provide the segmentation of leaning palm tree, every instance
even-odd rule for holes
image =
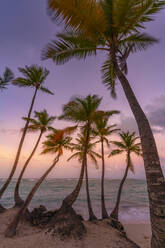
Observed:
[[[70,100],[63,108],[63,113],[60,118],[61,119],[70,121],[74,122],[78,124],[83,124],[83,129],[86,130],[85,133],[86,137],[85,138],[83,155],[81,171],[80,172],[80,176],[76,186],[72,193],[67,196],[63,201],[62,207],[65,208],[65,206],[72,206],[73,204],[76,200],[79,194],[82,185],[84,174],[86,160],[86,156],[88,147],[91,126],[95,119],[97,115],[97,110],[101,102],[102,98],[100,98],[96,95],[89,95],[86,97],[76,97]]]
[[[27,118],[25,125],[18,148],[13,166],[9,175],[9,176],[4,184],[0,190],[0,199],[11,181],[17,167],[22,148],[27,131],[31,115],[33,107],[36,97],[38,91],[41,90],[41,91],[49,94],[53,94],[51,91],[44,87],[43,86],[44,83],[49,73],[49,71],[45,68],[40,67],[36,65],[31,65],[33,66],[25,66],[25,68],[19,68],[19,70],[23,75],[25,77],[19,77],[13,80],[13,85],[15,85],[19,87],[25,87],[34,88],[34,94],[32,98],[32,102],[31,102]]]
[[[72,149],[74,150],[74,154],[73,154],[69,157],[67,161],[69,161],[74,158],[77,158],[80,163],[82,163],[83,159],[84,152],[85,138],[86,137],[85,133],[81,134],[78,134],[76,140],[77,143],[72,143]],[[86,157],[85,169],[86,185],[87,199],[89,218],[89,220],[92,221],[97,219],[92,208],[92,205],[89,191],[88,174],[87,163],[87,159]],[[96,147],[96,142],[92,143],[91,140],[92,139],[90,135],[87,150],[87,155],[92,162],[96,165],[96,169],[98,167],[97,158],[101,158],[101,156],[96,152],[92,149]]]
[[[135,137],[135,132],[131,133],[129,131],[127,132],[122,132],[119,134],[120,136],[121,141],[113,141],[110,143],[114,144],[117,148],[118,149],[114,149],[110,154],[109,157],[120,154],[125,153],[126,155],[126,162],[127,164],[123,178],[121,181],[118,192],[117,196],[117,200],[113,211],[112,212],[110,216],[115,219],[118,220],[118,215],[120,202],[122,190],[123,186],[128,174],[128,172],[130,169],[133,173],[134,171],[134,167],[131,158],[131,154],[135,154],[139,156],[142,156],[141,143],[140,143],[136,141],[140,138],[136,136]]]
[[[79,217],[73,209],[72,206],[76,200],[80,192],[83,180],[86,162],[86,156],[88,148],[89,139],[90,131],[91,126],[97,114],[97,110],[101,102],[102,98],[100,98],[96,95],[89,95],[86,97],[75,97],[68,102],[63,108],[63,113],[60,118],[66,120],[70,121],[75,122],[77,126],[81,125],[85,131],[85,141],[83,153],[82,164],[79,179],[73,191],[69,195],[65,197],[60,208],[54,217],[53,216],[52,225],[53,233],[57,233],[61,235],[61,231],[63,235],[69,235],[67,236],[73,235],[79,237],[86,233],[85,227]],[[63,131],[61,134],[62,135]]]
[[[7,67],[6,66],[5,73],[4,71],[2,78],[0,75],[0,89],[1,91],[7,88],[8,84],[14,79],[14,75],[12,71]]]
[[[104,144],[106,144],[108,148],[110,147],[110,143],[109,142],[108,137],[119,130],[119,129],[116,128],[116,125],[108,125],[108,123],[109,117],[113,115],[113,114],[117,114],[120,112],[118,111],[111,111],[108,117],[97,118],[95,122],[95,126],[93,130],[92,131],[94,135],[95,136],[99,138],[98,141],[101,145],[102,163],[102,168],[101,187],[101,200],[102,214],[102,218],[108,218],[109,216],[107,212],[105,204],[104,189],[104,184],[105,171],[105,167],[104,148]]]
[[[52,129],[51,125],[56,118],[55,116],[49,116],[46,110],[44,109],[43,111],[39,112],[35,111],[35,118],[30,118],[29,121],[28,132],[36,132],[40,131],[37,141],[30,155],[26,161],[22,169],[17,181],[14,194],[15,204],[16,208],[17,207],[21,206],[24,202],[21,198],[19,193],[19,189],[21,181],[25,171],[37,148],[44,133],[48,130]],[[27,118],[22,118],[26,121],[27,121]]]
[[[129,104],[137,122],[142,144],[145,170],[146,174],[149,199],[150,214],[153,236],[152,234],[151,248],[160,248],[164,246],[165,240],[165,181],[161,167],[159,158],[154,138],[147,118],[140,106],[125,74],[127,73],[127,66],[126,61],[130,53],[134,53],[140,50],[144,50],[157,42],[156,39],[142,32],[146,27],[146,23],[153,20],[155,15],[165,6],[165,0],[159,0],[100,0],[96,1],[90,0],[48,0],[49,13],[57,20],[63,21],[65,25],[65,29],[72,29],[68,31],[57,35],[58,40],[52,41],[44,50],[42,55],[44,59],[51,59],[58,64],[63,64],[73,58],[84,59],[88,56],[97,55],[97,52],[104,52],[107,58],[102,67],[103,79],[104,84],[111,90],[112,95],[115,96],[116,79],[118,78],[124,91]]]
[[[7,237],[12,237],[16,234],[16,230],[20,220],[27,209],[35,193],[41,184],[48,175],[50,173],[57,163],[62,155],[63,155],[63,150],[66,149],[71,149],[70,143],[71,143],[72,138],[68,136],[64,137],[65,136],[62,136],[59,138],[58,134],[58,130],[54,130],[52,133],[47,136],[47,140],[43,142],[43,149],[42,154],[46,154],[49,153],[57,156],[54,159],[52,164],[40,178],[33,187],[29,194],[28,195],[24,203],[16,215],[11,223],[6,230],[5,235]],[[58,137],[58,138],[56,138],[56,134]]]

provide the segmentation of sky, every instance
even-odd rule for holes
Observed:
[[[0,66],[0,76],[4,71],[7,65],[14,73],[16,77],[21,75],[18,71],[18,67],[23,67],[27,65],[37,64],[47,68],[50,72],[45,85],[47,87],[54,92],[54,96],[50,96],[39,92],[35,103],[34,110],[39,111],[46,109],[50,115],[60,115],[62,110],[62,105],[68,102],[71,97],[77,95],[85,96],[89,94],[96,94],[103,97],[102,103],[99,109],[110,110],[120,110],[121,114],[117,117],[111,119],[111,124],[117,123],[119,127],[123,130],[137,131],[137,127],[129,106],[119,83],[117,86],[117,100],[110,98],[110,94],[101,82],[101,76],[100,69],[101,65],[104,61],[105,56],[99,53],[97,57],[91,57],[84,61],[73,60],[61,66],[57,66],[51,61],[41,61],[41,52],[47,43],[54,39],[56,33],[62,30],[60,25],[53,23],[47,14],[46,5],[46,0],[1,0],[0,17],[0,53],[1,57]],[[159,43],[145,51],[129,57],[128,64],[129,71],[128,78],[140,104],[141,105],[149,120],[153,130],[161,161],[163,170],[165,171],[165,88],[164,82],[165,74],[164,64],[165,38],[164,26],[165,20],[165,9],[157,15],[155,21],[147,25],[147,32],[160,39]],[[20,129],[25,125],[22,117],[27,115],[28,110],[33,93],[32,89],[21,89],[14,86],[10,85],[7,90],[0,92],[0,163],[1,170],[0,177],[7,177],[12,167],[21,135]],[[66,152],[61,160],[49,177],[56,178],[79,177],[80,165],[75,159],[68,163],[67,160],[70,153]],[[39,177],[51,163],[53,159],[53,155],[40,155],[42,143],[39,148],[25,173],[25,177]],[[115,157],[110,159],[106,157],[106,178],[120,178],[123,174],[125,167],[125,161],[124,156]],[[17,177],[21,168],[31,151],[39,134],[28,134],[24,144],[19,163],[15,176]],[[145,178],[143,162],[141,159],[133,157],[135,168],[135,175],[130,173],[128,177],[137,178]],[[96,178],[101,176],[101,163],[97,171],[93,164],[89,160],[89,177]],[[54,121],[54,127],[59,128],[73,124],[60,121]],[[100,147],[98,146],[96,151],[100,152]],[[111,139],[118,139],[117,135]],[[106,155],[111,151],[106,150]]]

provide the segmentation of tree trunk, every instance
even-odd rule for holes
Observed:
[[[147,182],[148,193],[149,199],[150,217],[151,221],[152,235],[151,248],[162,248],[165,243],[165,181],[161,167],[159,158],[155,142],[149,123],[134,94],[127,79],[120,69],[117,62],[115,52],[112,46],[111,54],[116,74],[122,86],[132,111],[135,117],[138,127],[142,145],[144,164]]]
[[[86,159],[85,166],[85,170],[86,184],[87,201],[88,206],[89,218],[90,221],[97,220],[97,218],[94,213],[92,207],[90,196],[89,190],[88,177],[87,161],[87,157]]]
[[[101,138],[101,143],[102,159],[102,171],[101,186],[101,198],[102,214],[102,218],[104,219],[109,217],[105,206],[104,191],[104,182],[105,168],[104,153],[104,145],[103,138]]]
[[[59,160],[59,156],[58,155],[54,161],[54,162],[44,174],[37,182],[33,187],[29,194],[28,195],[23,205],[20,209],[11,223],[8,227],[5,232],[5,237],[12,237],[16,235],[16,230],[20,220],[21,220],[21,218],[27,209],[31,201],[34,196],[35,193],[43,181],[51,171]]]
[[[76,200],[79,194],[83,181],[85,166],[86,156],[88,147],[89,137],[90,124],[88,122],[87,126],[87,130],[86,139],[84,147],[84,151],[82,163],[80,175],[78,182],[75,188],[71,194],[70,194],[64,199],[61,207],[65,207],[66,205],[68,206],[72,206],[73,204]]]
[[[2,187],[0,191],[0,199],[10,183],[13,176],[17,167],[17,166],[19,159],[20,155],[23,144],[27,131],[29,123],[29,119],[31,115],[34,103],[38,89],[39,88],[36,88],[33,96],[31,104],[28,115],[28,118],[25,125],[19,145],[16,156],[15,161],[14,163],[11,171],[10,174],[5,183]]]
[[[118,222],[118,215],[120,202],[122,190],[123,186],[128,174],[130,159],[130,155],[128,152],[127,162],[128,160],[126,169],[124,175],[124,176],[120,184],[119,189],[117,195],[117,199],[116,204],[111,214],[110,213],[110,217],[111,217],[117,220]]]
[[[40,141],[43,134],[43,131],[41,131],[35,146],[33,149],[33,150],[29,157],[26,161],[21,172],[17,181],[17,183],[15,189],[14,197],[15,203],[15,207],[19,207],[23,205],[24,201],[21,198],[19,194],[19,187],[24,173],[28,165],[36,150],[38,146]]]

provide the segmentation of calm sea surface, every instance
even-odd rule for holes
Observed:
[[[124,185],[120,208],[120,220],[132,222],[144,222],[149,221],[148,200],[147,192],[146,187],[146,181],[140,180],[128,179]],[[55,209],[59,207],[64,197],[72,191],[76,184],[77,180],[75,179],[46,179],[42,184],[39,189],[36,193],[34,198],[31,203],[30,208],[36,207],[40,205],[45,205],[49,209]],[[112,209],[115,203],[117,191],[119,186],[120,180],[115,180],[105,179],[105,192],[106,206],[109,213]],[[92,201],[93,208],[97,217],[100,217],[101,208],[100,199],[100,179],[89,179],[90,193]],[[84,183],[78,199],[74,205],[74,207],[78,213],[80,213],[84,218],[88,218],[86,198],[85,184]],[[2,200],[2,204],[6,207],[12,207],[14,202],[13,201],[13,190],[16,182],[15,178],[8,188]],[[36,181],[36,179],[24,179],[21,185],[21,194],[24,199]],[[0,179],[0,186],[4,183],[4,179]]]

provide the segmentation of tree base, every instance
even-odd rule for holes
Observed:
[[[6,207],[5,209],[0,203],[0,213],[4,213],[6,211]]]
[[[113,217],[108,217],[110,218],[105,220],[107,220],[106,223],[112,227],[116,229],[122,233],[122,235],[126,237],[126,233],[122,224],[122,223],[117,220],[112,218]]]
[[[84,219],[79,215],[77,215],[73,208],[65,204],[66,205],[63,204],[61,208],[56,212],[54,216],[50,222],[50,228],[48,229],[48,233],[49,232],[54,236],[58,235],[62,240],[66,238],[72,237],[76,239],[81,239],[86,233],[86,229],[82,221]]]
[[[93,222],[98,220],[96,216],[94,215],[93,215],[89,217],[89,221]]]

